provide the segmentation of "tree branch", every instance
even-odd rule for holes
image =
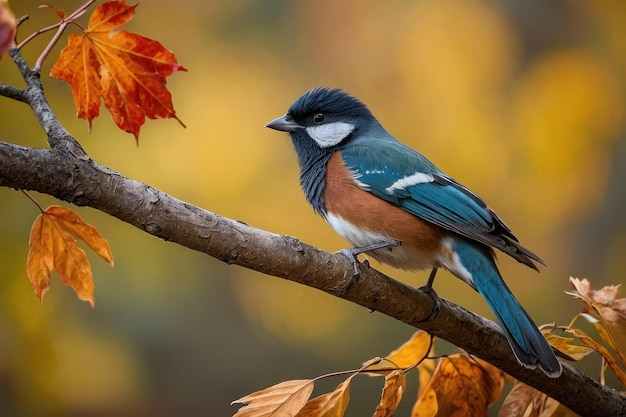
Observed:
[[[387,315],[415,327],[421,328],[464,349],[468,352],[489,362],[518,379],[551,396],[580,415],[626,416],[626,398],[565,363],[561,378],[549,379],[539,370],[531,371],[519,365],[499,327],[489,321],[445,300],[441,300],[439,314],[429,320],[435,304],[430,295],[394,280],[363,264],[359,278],[352,279],[352,265],[345,256],[327,253],[291,237],[273,234],[218,215],[174,198],[148,185],[126,177],[91,160],[72,136],[62,127],[46,101],[38,75],[20,62],[19,52],[13,50],[12,54],[27,82],[26,100],[35,112],[48,137],[51,150],[24,147],[0,141],[0,186],[37,191],[80,206],[88,206],[104,212],[155,236],[207,254],[219,260],[306,285]]]

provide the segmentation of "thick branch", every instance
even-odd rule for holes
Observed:
[[[294,238],[272,234],[220,216],[176,199],[143,183],[127,178],[91,160],[75,157],[66,146],[58,146],[51,150],[27,148],[0,142],[0,185],[20,189],[35,190],[81,206],[89,206],[107,213],[144,231],[161,238],[207,254],[228,263],[241,266],[313,287],[428,331],[495,365],[516,378],[548,394],[581,415],[599,415],[626,416],[626,399],[611,389],[603,386],[574,368],[566,365],[562,376],[556,380],[545,377],[543,373],[522,368],[513,357],[505,337],[495,324],[443,299],[439,314],[432,320],[421,322],[432,313],[434,304],[429,295],[407,286],[365,266],[357,280],[350,281],[352,266],[346,257],[321,251]]]

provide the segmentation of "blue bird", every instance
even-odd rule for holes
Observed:
[[[444,173],[421,154],[401,143],[388,133],[362,102],[340,89],[314,88],[296,100],[285,115],[268,123],[266,127],[289,133],[295,148],[300,168],[300,184],[309,203],[334,229],[354,247],[350,252],[355,263],[357,254],[365,252],[379,261],[406,270],[432,270],[428,285],[432,284],[437,268],[444,268],[479,292],[490,306],[506,336],[519,363],[526,368],[534,369],[538,366],[548,377],[557,378],[563,370],[550,346],[504,282],[495,263],[494,247],[537,271],[536,262],[544,264],[539,257],[521,245],[508,227],[480,197]]]

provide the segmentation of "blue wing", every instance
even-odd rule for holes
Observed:
[[[538,269],[532,260],[543,263],[539,257],[520,245],[512,232],[497,215],[483,200],[455,180],[447,176],[422,155],[391,137],[381,133],[373,142],[371,135],[366,143],[356,139],[340,150],[347,167],[354,172],[361,188],[405,210],[410,213],[445,229],[500,250],[532,268]]]

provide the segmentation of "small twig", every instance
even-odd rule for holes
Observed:
[[[12,86],[6,84],[0,81],[0,96],[4,96],[8,98],[27,103],[27,100],[25,95],[25,91]]]
[[[17,48],[20,49],[33,39],[41,34],[45,33],[51,30],[58,28],[63,22],[63,20],[52,25],[39,29],[31,34],[18,44]]]
[[[23,194],[35,204],[41,212],[43,215],[44,211],[43,208],[41,206],[28,192],[24,190],[20,190]]]
[[[28,20],[30,16],[29,15],[25,15],[16,20],[16,26],[18,27],[27,20]]]
[[[39,72],[41,69],[45,60],[62,35],[65,29],[70,22],[65,19],[58,27],[57,31],[46,47],[42,52],[38,58],[33,69],[34,71]]]
[[[45,33],[52,30],[56,29],[58,30],[38,58],[33,69],[34,71],[39,72],[43,65],[43,63],[62,35],[69,24],[73,23],[75,19],[76,19],[83,15],[87,10],[96,0],[89,0],[68,16],[61,19],[61,21],[47,27],[38,30],[31,34],[16,47],[20,49],[33,39],[41,34]]]

